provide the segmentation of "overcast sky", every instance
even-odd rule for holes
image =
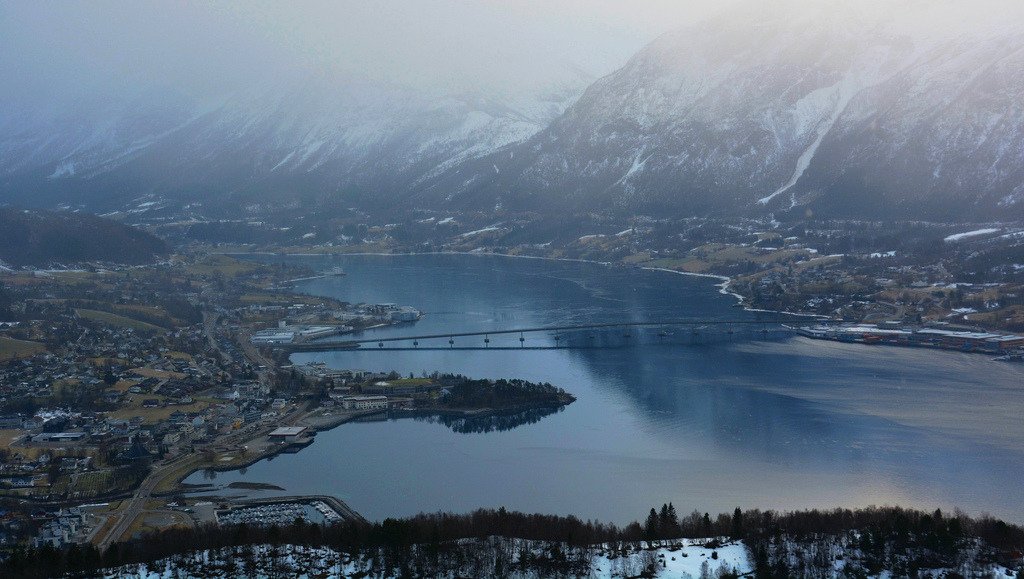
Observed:
[[[572,76],[575,67],[594,77],[609,73],[662,32],[703,21],[724,9],[737,18],[758,14],[794,14],[778,7],[824,7],[831,15],[839,5],[893,20],[901,10],[905,22],[923,31],[979,29],[972,17],[983,17],[996,22],[1019,22],[1024,0],[746,0],[750,6],[735,8],[740,0],[345,0],[206,2],[139,0],[110,1],[0,0],[0,74],[4,88],[0,103],[61,101],[87,94],[104,98],[154,86],[173,87],[196,96],[218,95],[267,81],[310,72],[355,74],[441,92],[533,90],[546,88]]]
[[[44,94],[126,91],[155,84],[168,85],[199,94],[222,91],[294,71],[322,70],[355,73],[423,88],[450,91],[544,85],[563,77],[574,66],[595,77],[608,73],[661,32],[700,20],[729,4],[732,0],[393,0],[199,2],[93,0],[77,2],[6,0],[0,3],[0,67],[7,96],[35,99]]]

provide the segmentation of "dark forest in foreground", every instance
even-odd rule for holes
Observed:
[[[14,549],[0,568],[3,577],[95,576],[101,569],[149,562],[192,551],[256,545],[299,545],[331,548],[350,557],[370,558],[376,573],[401,576],[430,576],[464,567],[467,561],[487,561],[480,570],[489,574],[520,572],[544,575],[587,575],[595,555],[625,556],[638,550],[667,546],[682,538],[707,538],[706,547],[715,548],[728,540],[743,540],[756,577],[827,576],[838,568],[844,576],[869,576],[885,570],[897,576],[914,576],[925,570],[944,569],[949,577],[962,576],[957,570],[981,570],[997,564],[1009,570],[1023,571],[1024,528],[988,517],[972,518],[960,513],[925,512],[894,507],[802,511],[786,513],[741,509],[714,517],[696,512],[678,518],[672,505],[664,505],[658,510],[652,508],[643,523],[635,522],[624,527],[567,517],[482,509],[469,514],[434,513],[368,524],[349,522],[324,527],[297,521],[288,527],[211,526],[195,529],[173,529],[114,545],[103,554],[91,546],[73,545],[66,549]],[[494,537],[534,541],[528,554],[495,547]],[[649,576],[657,571],[653,566],[642,574]]]

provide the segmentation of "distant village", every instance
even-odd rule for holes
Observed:
[[[81,270],[19,270],[0,275],[3,290],[0,310],[0,502],[0,547],[30,540],[35,545],[108,540],[104,534],[125,509],[117,507],[149,480],[167,473],[158,491],[173,491],[185,473],[207,467],[233,468],[308,440],[316,429],[362,413],[411,406],[410,392],[438,392],[440,387],[359,388],[363,384],[385,384],[390,375],[355,371],[340,373],[316,367],[292,367],[271,358],[273,346],[386,325],[416,322],[422,314],[414,308],[392,304],[351,304],[289,293],[284,282],[311,273],[215,256],[174,260],[149,267],[126,268],[104,263]],[[213,510],[165,504],[151,513],[170,525],[216,520]],[[294,425],[312,412],[325,412],[301,425]],[[143,510],[138,517],[143,524],[151,510]],[[139,532],[138,524],[125,528],[130,533]]]
[[[149,267],[124,268],[108,264],[83,270],[13,271],[0,275],[3,290],[0,365],[0,551],[17,544],[58,547],[89,542],[101,548],[151,529],[255,521],[294,520],[296,514],[314,523],[360,518],[337,498],[295,498],[261,505],[187,493],[188,489],[206,490],[206,486],[182,483],[191,473],[238,469],[281,452],[294,452],[310,444],[317,432],[348,421],[393,412],[409,417],[424,409],[477,417],[495,409],[507,412],[560,407],[573,399],[553,386],[516,381],[496,383],[446,375],[402,376],[395,373],[332,368],[320,363],[292,365],[282,346],[338,336],[374,327],[415,323],[423,314],[414,307],[395,304],[355,304],[291,293],[285,282],[310,272],[216,256],[179,258]]]

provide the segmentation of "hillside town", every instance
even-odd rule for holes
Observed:
[[[275,436],[275,432],[294,427],[308,445],[310,426],[291,427],[314,411],[337,410],[309,422],[318,427],[391,407],[385,396],[362,396],[358,385],[382,382],[389,374],[333,373],[275,363],[271,347],[280,340],[262,338],[287,334],[288,342],[349,333],[372,327],[415,322],[422,314],[413,308],[391,304],[350,304],[287,292],[287,282],[311,272],[236,260],[225,256],[178,257],[152,266],[129,267],[100,262],[81,269],[9,269],[0,275],[0,427],[0,546],[26,541],[58,547],[77,542],[111,542],[145,528],[213,520],[212,510],[203,517],[170,499],[147,505],[136,515],[128,504],[155,476],[161,480],[152,490],[170,495],[184,475],[204,467],[233,468],[279,451],[299,438]],[[127,521],[126,534],[112,534],[115,521]]]
[[[92,543],[102,548],[154,529],[233,523],[253,517],[305,518],[314,524],[360,517],[336,498],[311,501],[301,497],[263,506],[191,493],[182,480],[196,471],[237,469],[282,452],[294,452],[310,444],[317,431],[359,418],[391,412],[406,416],[443,412],[467,421],[501,411],[503,424],[515,420],[515,412],[554,411],[575,399],[557,388],[518,381],[472,381],[464,377],[435,374],[418,377],[351,369],[335,369],[320,363],[293,365],[282,346],[356,333],[368,328],[415,323],[423,314],[413,307],[394,304],[353,304],[290,292],[287,282],[312,272],[213,255],[176,258],[144,268],[95,263],[84,269],[14,270],[1,273],[3,320],[0,344],[0,547],[29,544],[37,548]]]

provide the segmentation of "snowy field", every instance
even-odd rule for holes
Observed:
[[[461,549],[445,551],[436,569],[418,567],[415,562],[406,567],[406,576],[524,578],[538,578],[556,575],[604,579],[634,577],[651,577],[681,579],[716,579],[722,577],[752,577],[753,566],[743,542],[697,539],[657,542],[649,548],[647,542],[601,545],[575,550],[548,542],[493,538],[459,541]],[[336,578],[355,576],[381,578],[402,576],[398,563],[381,551],[372,556],[353,557],[325,547],[255,545],[190,553],[148,564],[130,565],[108,570],[101,576],[107,579],[265,578],[284,577],[299,579]],[[1016,573],[998,565],[969,566],[958,569],[929,569],[920,571],[919,576],[932,578],[962,576],[1002,579],[1017,577]],[[580,555],[586,563],[567,572],[557,572],[539,562],[554,550],[564,552],[569,559]],[[842,577],[846,560],[858,559],[856,551],[840,547],[832,553],[834,567],[830,577]],[[868,577],[888,579],[895,577],[889,570]],[[807,568],[808,576],[821,577],[820,569]],[[532,561],[525,565],[518,564],[525,559]]]
[[[275,548],[267,545],[259,545],[247,551],[243,548],[199,552],[145,565],[129,565],[108,571],[104,576],[109,579],[163,579],[253,577],[267,578],[285,576],[301,579],[347,577],[354,575],[364,575],[372,577],[394,577],[398,574],[383,575],[376,572],[377,561],[364,558],[353,559],[332,549],[288,545]],[[637,577],[653,565],[657,577],[686,579],[715,578],[723,572],[746,573],[751,570],[745,548],[741,542],[725,543],[715,548],[704,547],[708,540],[683,540],[669,547],[628,549],[628,554],[622,555],[597,547],[590,572],[581,576],[597,579],[631,577]],[[469,565],[451,571],[447,577],[483,576],[490,577],[540,577],[545,575],[537,572],[516,572],[475,574],[479,569]],[[504,542],[520,544],[517,540]]]

